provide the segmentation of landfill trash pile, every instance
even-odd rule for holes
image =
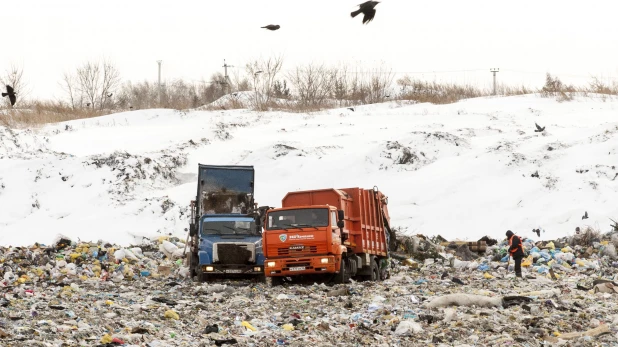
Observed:
[[[405,257],[408,251],[404,246],[393,253],[390,278],[382,282],[356,282],[333,286],[324,284],[272,286],[268,283],[237,280],[223,280],[211,283],[198,283],[189,278],[183,257],[184,243],[177,238],[162,237],[135,247],[121,247],[100,242],[89,243],[60,238],[52,245],[0,248],[2,298],[0,302],[0,345],[5,346],[301,346],[509,346],[573,345],[584,346],[612,346],[618,343],[618,270],[615,251],[618,233],[587,237],[579,244],[571,238],[544,242],[524,239],[526,257],[522,263],[524,279],[514,278],[512,260],[509,267],[506,240],[501,240],[479,252],[441,245],[444,241],[416,236],[401,238],[398,242],[409,245],[409,251],[425,259]],[[471,254],[477,258],[462,261],[457,254]]]

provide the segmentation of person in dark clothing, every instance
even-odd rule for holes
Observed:
[[[515,269],[516,277],[522,278],[521,269],[521,262],[524,256],[523,247],[522,241],[520,237],[515,235],[510,229],[506,233],[507,238],[509,241],[509,246],[510,246],[508,250],[510,255],[513,259],[515,263]]]

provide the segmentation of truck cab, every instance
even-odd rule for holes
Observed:
[[[265,222],[265,235],[267,247],[264,252],[270,255],[266,265],[266,270],[273,275],[293,271],[297,274],[313,274],[322,272],[331,273],[338,270],[335,255],[346,251],[342,243],[342,236],[337,209],[333,206],[312,206],[305,208],[282,208],[269,211]]]
[[[265,256],[265,276],[270,277],[273,285],[279,285],[285,280],[322,280],[326,282],[345,283],[351,279],[375,281],[385,279],[388,275],[388,241],[390,229],[390,219],[387,208],[388,198],[375,187],[371,190],[356,187],[336,189],[332,188],[290,192],[282,199],[282,207],[265,211],[263,241],[263,248]]]
[[[262,225],[259,210],[255,208],[253,195],[254,189],[254,170],[252,166],[225,166],[203,165],[199,166],[197,199],[191,202],[190,244],[189,267],[192,276],[197,276],[199,281],[206,281],[219,277],[256,277],[263,280],[264,274],[263,269],[264,255],[262,249]]]

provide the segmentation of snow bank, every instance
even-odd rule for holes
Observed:
[[[475,240],[487,234],[501,239],[507,229],[536,239],[533,228],[546,230],[541,238],[548,239],[571,233],[578,226],[609,228],[609,218],[618,218],[618,121],[616,117],[618,102],[584,98],[562,103],[532,95],[500,98],[478,98],[447,105],[420,104],[403,106],[393,102],[355,107],[355,112],[344,108],[308,114],[274,112],[258,113],[246,110],[204,111],[142,110],[56,124],[37,129],[11,130],[0,127],[0,245],[51,242],[58,233],[83,240],[106,240],[123,244],[140,242],[142,238],[170,234],[184,238],[190,200],[195,199],[197,163],[254,165],[256,169],[256,200],[261,205],[278,206],[287,191],[331,187],[376,186],[388,196],[392,225],[404,227],[409,233],[440,234],[448,239]],[[535,132],[534,122],[547,128],[541,133]],[[589,220],[580,218],[588,210]]]

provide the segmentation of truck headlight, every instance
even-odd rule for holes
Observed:
[[[321,263],[323,264],[327,264],[329,261],[329,259],[327,258],[321,258]]]
[[[276,263],[273,261],[269,261],[268,263],[267,261],[267,266],[270,267],[275,267]]]
[[[261,271],[261,267],[255,267],[252,269],[256,272],[257,272]]]
[[[208,272],[214,271],[214,267],[210,266],[207,266],[206,269],[207,273]]]

